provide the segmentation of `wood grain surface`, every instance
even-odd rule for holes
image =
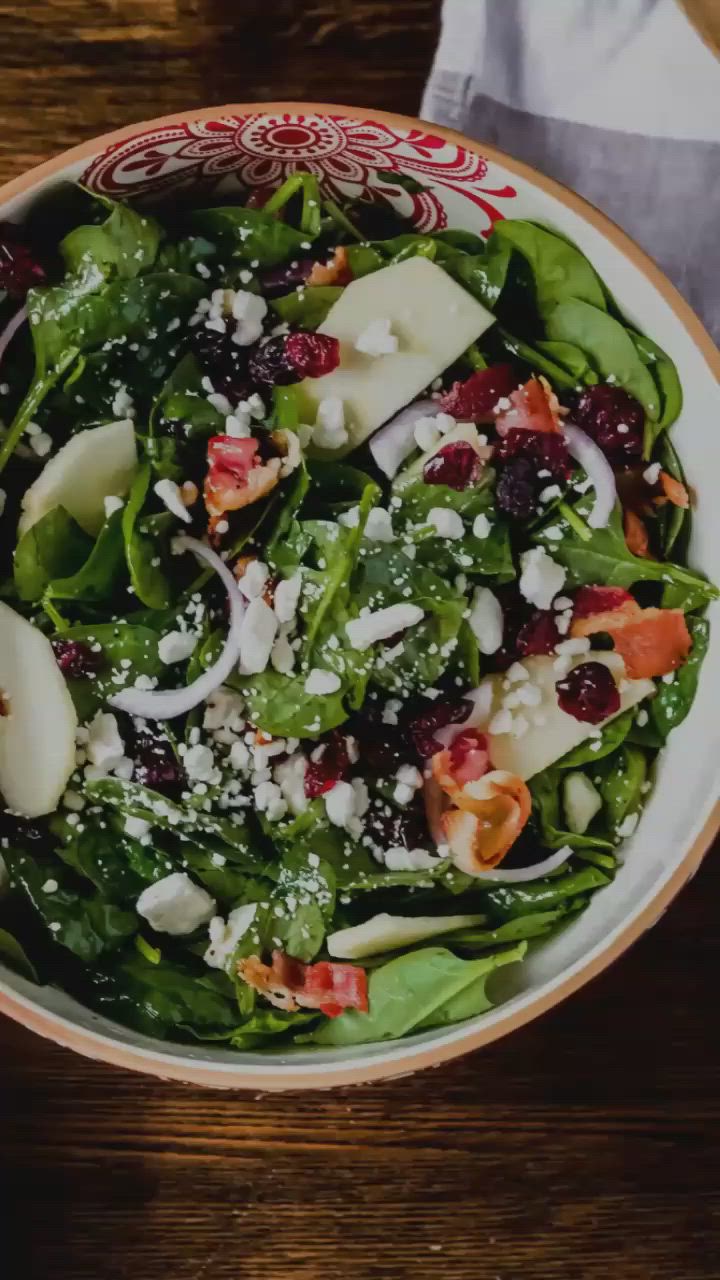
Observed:
[[[609,972],[548,1017],[467,1060],[410,1079],[334,1093],[270,1097],[205,1093],[125,1073],[75,1057],[6,1022],[0,1023],[0,1275],[3,1280],[531,1280],[715,1280],[720,1276],[720,1125],[718,1015],[720,868],[713,855],[664,920]],[[439,5],[435,0],[35,0],[19,5],[0,0],[0,181],[94,133],[165,111],[242,99],[310,98],[415,110],[434,44]]]

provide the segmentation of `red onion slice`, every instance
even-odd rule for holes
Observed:
[[[23,305],[7,324],[4,329],[0,334],[0,363],[1,363],[6,350],[17,332],[28,319],[27,307]]]
[[[572,424],[563,423],[562,430],[569,452],[586,472],[593,485],[595,492],[595,503],[587,519],[588,526],[596,529],[606,527],[616,502],[617,494],[614,475],[611,467],[604,454],[587,433]]]
[[[378,430],[370,442],[370,451],[379,469],[390,479],[394,478],[402,463],[416,447],[414,432],[417,421],[423,417],[434,417],[442,412],[439,402],[431,399],[424,399],[415,402],[402,410],[393,418]]]
[[[214,664],[187,687],[175,690],[149,691],[133,688],[125,689],[109,699],[110,705],[131,715],[154,720],[169,720],[185,714],[209,697],[227,678],[236,666],[240,656],[240,629],[245,609],[244,600],[234,576],[219,556],[207,545],[192,537],[179,536],[173,540],[173,551],[178,554],[189,551],[212,567],[221,579],[227,591],[230,609],[230,625],[224,647]]]
[[[507,883],[514,883],[528,882],[541,878],[564,864],[572,855],[574,851],[570,846],[566,845],[556,851],[541,862],[528,867],[516,868],[509,868],[504,872],[500,869],[496,871],[477,873],[475,878],[488,882]]]

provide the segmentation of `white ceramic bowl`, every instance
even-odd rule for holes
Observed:
[[[487,234],[496,218],[506,216],[535,219],[558,229],[582,247],[634,325],[662,345],[677,363],[684,391],[684,409],[672,432],[697,499],[690,563],[720,582],[720,504],[714,489],[720,478],[720,356],[690,308],[640,249],[603,215],[569,191],[494,149],[420,121],[391,114],[315,104],[230,105],[163,118],[115,132],[73,149],[0,189],[0,218],[20,219],[40,193],[63,180],[80,179],[102,194],[125,197],[193,190],[229,194],[241,186],[277,183],[296,168],[312,168],[334,195],[358,195],[374,187],[427,232],[447,225]],[[716,622],[693,710],[660,756],[656,788],[614,883],[596,895],[587,911],[559,936],[537,949],[525,965],[515,968],[507,999],[490,1013],[450,1029],[424,1033],[405,1040],[350,1049],[299,1051],[278,1057],[234,1052],[207,1044],[180,1046],[139,1035],[87,1010],[57,989],[36,987],[0,967],[0,1009],[27,1026],[84,1054],[157,1075],[210,1086],[273,1089],[325,1087],[386,1077],[436,1064],[494,1040],[542,1013],[602,970],[657,919],[695,870],[719,825],[720,723],[715,702],[720,686],[720,629]],[[382,180],[389,170],[418,178],[428,189],[417,196]]]

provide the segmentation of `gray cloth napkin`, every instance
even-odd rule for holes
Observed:
[[[720,338],[720,65],[675,0],[444,0],[442,34],[421,110],[425,119],[447,125],[499,147],[571,187],[611,216],[651,254],[702,318],[717,342]]]

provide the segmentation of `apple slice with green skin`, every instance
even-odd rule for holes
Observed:
[[[32,818],[54,811],[75,767],[75,737],[78,721],[73,703],[49,641],[41,632],[8,606],[0,601],[0,793],[10,811]]]
[[[130,488],[138,463],[133,422],[128,419],[78,432],[47,461],[43,470],[23,496],[18,535],[21,536],[52,508],[62,506],[89,535],[96,536],[105,521],[104,499],[109,496],[123,497]]]
[[[384,268],[348,284],[317,332],[335,337],[340,341],[340,367],[318,379],[306,379],[301,387],[312,407],[329,397],[339,397],[344,405],[349,441],[343,449],[332,452],[335,457],[357,446],[405,405],[413,401],[495,322],[495,317],[437,265],[424,257],[415,257]],[[381,319],[390,320],[391,332],[398,340],[398,351],[374,357],[358,351],[354,344],[372,322]]]
[[[460,929],[487,924],[487,916],[470,914],[440,917],[404,917],[381,913],[359,925],[339,931],[328,936],[326,942],[328,953],[335,958],[350,959],[359,959],[408,946],[426,939]]]
[[[616,717],[611,715],[599,725],[577,720],[559,707],[555,685],[563,676],[554,668],[554,656],[544,655],[525,658],[520,665],[528,672],[528,680],[510,685],[513,690],[532,686],[540,697],[534,705],[522,705],[513,709],[512,716],[523,716],[530,725],[522,735],[516,738],[512,732],[488,734],[488,749],[493,768],[507,771],[527,780],[553,764],[593,735],[594,731]],[[572,667],[588,661],[600,662],[610,669],[618,685],[620,697],[618,715],[656,692],[654,681],[647,679],[629,680],[624,677],[624,661],[614,652],[594,651],[572,657]],[[500,674],[487,678],[492,690],[492,702],[479,727],[485,731],[511,689],[503,687],[507,675]]]

